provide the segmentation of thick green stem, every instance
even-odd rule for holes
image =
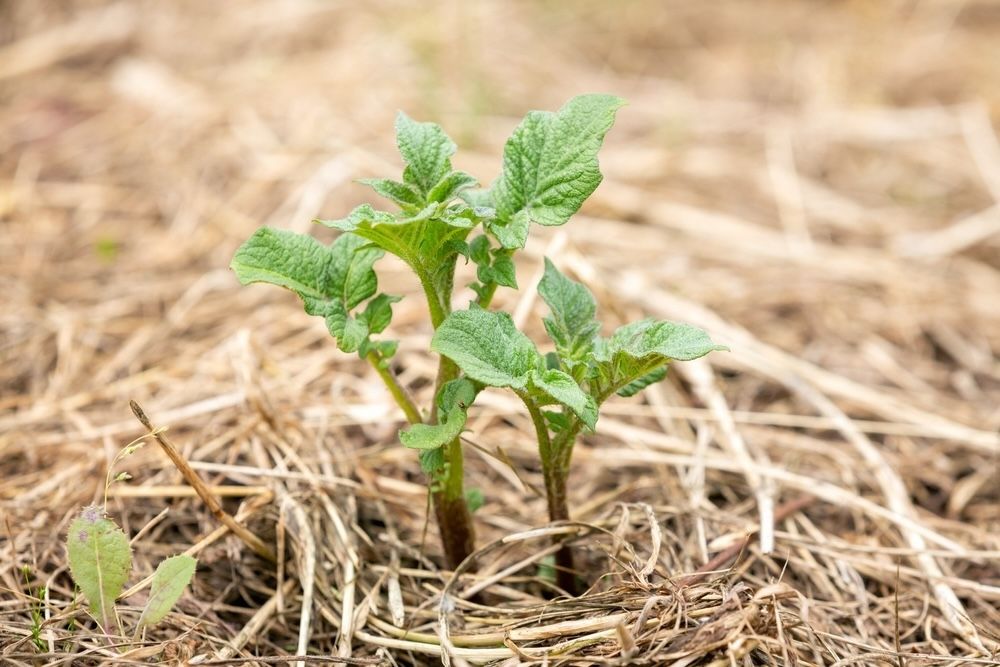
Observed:
[[[422,423],[423,419],[413,400],[399,382],[389,367],[387,360],[373,350],[366,355],[366,360],[372,365],[383,381],[396,403],[403,411],[410,424]]]
[[[421,283],[427,300],[432,326],[436,330],[448,315],[448,310],[443,306],[439,297],[430,279],[423,273],[419,273]]]
[[[442,479],[433,487],[432,500],[448,567],[456,569],[474,550],[475,531],[464,493],[464,465],[461,438],[456,438],[445,447],[446,469]],[[451,295],[449,291],[441,295],[427,274],[418,272],[428,303],[432,324],[435,331],[451,311]],[[434,401],[445,383],[458,377],[459,369],[449,358],[441,357],[435,384]],[[437,406],[432,404],[429,418],[430,424],[437,421]]]
[[[575,418],[567,430],[552,440],[544,416],[538,406],[525,394],[519,394],[530,415],[536,432],[546,492],[549,518],[551,522],[568,521],[569,517],[566,488],[569,469],[569,459],[574,439],[583,425]],[[556,552],[556,579],[557,585],[571,595],[579,594],[576,577],[574,555],[570,547],[564,546]]]
[[[433,494],[433,502],[443,547],[448,565],[452,569],[456,568],[474,551],[475,533],[471,515],[464,494],[464,478],[462,445],[460,439],[457,438],[446,446],[447,473],[443,481]]]

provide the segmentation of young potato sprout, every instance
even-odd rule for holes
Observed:
[[[551,311],[543,324],[556,350],[544,356],[516,326],[509,314],[489,309],[497,287],[517,288],[513,255],[524,247],[532,224],[556,226],[565,224],[602,181],[597,154],[623,100],[614,96],[594,94],[573,98],[557,112],[530,111],[506,142],[501,173],[489,189],[474,189],[477,179],[451,167],[456,146],[437,124],[416,122],[400,112],[396,121],[397,144],[405,165],[401,180],[373,179],[362,181],[398,206],[398,212],[384,212],[364,203],[343,219],[318,221],[342,232],[330,246],[305,235],[263,227],[238,249],[231,265],[242,283],[266,282],[292,290],[302,299],[307,313],[322,317],[341,351],[355,352],[374,367],[411,425],[398,434],[403,446],[416,450],[425,471],[448,565],[456,568],[475,548],[470,502],[482,503],[481,494],[464,492],[462,434],[470,407],[483,387],[508,388],[523,402],[535,426],[551,521],[568,520],[566,485],[574,442],[580,434],[595,429],[600,406],[612,395],[630,396],[664,377],[670,361],[695,359],[720,348],[703,331],[686,325],[647,319],[620,327],[608,338],[600,337],[594,297],[584,286],[562,275],[547,258],[539,292]],[[375,264],[388,251],[408,265],[422,287],[434,333],[430,348],[440,356],[433,405],[423,414],[397,379],[391,365],[397,342],[372,338],[388,327],[397,297],[378,292]],[[458,258],[476,265],[475,298],[465,310],[452,308]],[[574,589],[572,554],[565,548],[556,556],[560,583],[567,591]]]

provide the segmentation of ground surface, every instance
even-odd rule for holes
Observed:
[[[27,664],[176,661],[308,654],[385,664],[501,661],[545,664],[997,664],[1000,593],[1000,143],[1000,9],[992,2],[611,3],[59,2],[0,2],[0,663]],[[733,352],[682,366],[643,400],[616,401],[577,452],[571,485],[579,549],[594,590],[579,601],[552,600],[535,559],[505,574],[503,568],[544,550],[544,507],[527,418],[501,394],[489,395],[470,423],[470,482],[486,492],[476,520],[483,551],[478,578],[439,571],[433,525],[424,541],[425,494],[415,458],[394,442],[399,416],[371,371],[338,351],[289,294],[263,287],[241,289],[226,267],[235,247],[262,223],[304,231],[314,216],[338,217],[368,196],[352,179],[397,173],[391,128],[396,109],[444,124],[460,145],[458,165],[488,182],[496,175],[502,142],[522,114],[592,90],[628,98],[600,160],[607,180],[567,227],[537,233],[519,267],[519,281],[530,288],[545,253],[595,290],[607,325],[649,314],[704,326]],[[100,500],[109,460],[143,430],[127,407],[136,399],[242,522],[285,556],[277,569],[224,531],[152,441],[121,465],[135,480],[114,486],[107,509],[135,539],[135,584],[164,556],[192,548],[201,560],[195,583],[168,622],[135,641],[103,637],[75,600],[60,536],[80,506]],[[406,294],[393,324],[402,379],[426,402],[433,365],[421,301],[399,266],[383,261],[387,291]],[[541,340],[540,310],[528,289],[499,295]],[[775,550],[764,555],[756,536],[773,506]],[[130,629],[145,591],[122,601],[123,624]]]

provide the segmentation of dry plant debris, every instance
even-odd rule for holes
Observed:
[[[40,2],[0,4],[0,565],[0,662],[7,664],[361,664],[990,665],[1000,656],[1000,146],[995,129],[1000,118],[1000,13],[991,2],[849,3],[365,3]],[[239,287],[226,267],[236,244],[263,223],[304,232],[311,218],[350,208],[366,195],[351,179],[393,168],[393,148],[382,132],[400,107],[458,129],[468,171],[487,175],[508,128],[527,108],[550,108],[582,90],[606,90],[630,99],[630,110],[601,157],[607,180],[572,225],[528,244],[521,301],[510,304],[519,326],[540,327],[532,270],[548,254],[595,292],[603,310],[624,321],[647,315],[700,325],[734,352],[682,368],[641,403],[610,402],[597,430],[576,450],[571,521],[548,527],[528,418],[508,396],[486,393],[468,421],[469,484],[485,490],[476,573],[446,571],[426,530],[426,497],[414,458],[394,441],[401,419],[372,374],[328,345],[323,327],[298,316],[292,297]],[[190,468],[186,479],[157,446],[129,458],[130,485],[115,486],[108,506],[132,540],[134,573],[150,574],[163,556],[184,552],[200,561],[193,589],[167,618],[138,641],[102,635],[72,590],[62,539],[79,507],[99,500],[108,464],[122,445],[147,432],[128,411],[134,398]],[[402,380],[426,403],[434,368],[416,297],[399,303],[393,323]],[[592,589],[575,600],[553,594],[553,534],[572,542]],[[149,580],[133,582],[118,601],[127,626],[135,626]],[[276,554],[272,565],[216,520],[224,515]],[[218,505],[214,514],[186,481],[193,472]],[[386,288],[403,294],[404,272],[388,266]]]

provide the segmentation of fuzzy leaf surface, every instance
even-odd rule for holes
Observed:
[[[358,182],[369,186],[378,194],[394,202],[404,208],[419,208],[425,204],[421,195],[413,186],[390,179],[362,179]]]
[[[433,202],[444,203],[453,199],[463,191],[474,186],[478,183],[477,179],[469,174],[461,171],[451,171],[444,176],[427,194],[427,202]]]
[[[431,343],[432,350],[454,361],[468,377],[489,386],[524,389],[531,373],[541,362],[541,358],[533,343],[524,334],[517,330],[509,314],[474,308],[451,313],[436,331]]]
[[[467,421],[467,412],[478,393],[478,389],[474,383],[464,377],[448,382],[443,386],[437,398],[437,406],[438,424],[415,424],[399,432],[400,443],[409,448],[423,450],[439,448],[451,442],[460,435]]]
[[[467,411],[456,406],[446,414],[442,421],[437,424],[414,424],[398,433],[400,441],[407,448],[422,450],[428,450],[442,447],[452,441],[460,435],[467,421]]]
[[[450,157],[456,152],[456,146],[438,124],[426,122],[416,122],[401,111],[397,116],[395,126],[399,151],[406,164],[404,172],[404,182],[415,187],[426,201],[431,190],[451,171]]]
[[[701,357],[713,351],[725,351],[729,349],[724,346],[716,345],[703,330],[688,325],[650,319],[644,319],[618,328],[609,339],[596,339],[594,350],[595,370],[605,386],[617,391],[627,391],[631,383],[649,380],[635,391],[653,383],[655,376],[645,377],[674,360],[686,361]]]
[[[164,618],[181,596],[194,575],[197,563],[197,559],[185,554],[180,554],[168,558],[160,562],[154,574],[149,598],[140,619],[140,625],[149,626],[157,623]]]
[[[230,265],[243,285],[262,281],[295,291],[306,303],[307,307],[319,311],[309,314],[322,314],[328,302],[339,302],[349,309],[373,295],[377,286],[377,279],[372,266],[384,253],[380,250],[369,247],[361,237],[348,234],[341,235],[332,245],[328,246],[307,235],[264,227],[255,232],[237,251]]]
[[[570,368],[576,362],[585,360],[592,347],[600,326],[595,318],[597,305],[594,297],[584,285],[570,279],[560,272],[548,258],[546,258],[543,277],[538,286],[538,293],[550,308],[551,316],[543,319],[546,330],[555,344],[559,356]]]
[[[367,203],[356,208],[346,218],[334,220],[319,220],[321,224],[354,234],[367,240],[376,246],[399,257],[424,279],[429,279],[442,266],[455,256],[470,231],[478,222],[474,212],[463,204],[455,208],[445,208],[443,204],[431,204],[415,215],[396,215],[376,210]]]
[[[693,326],[647,318],[618,328],[608,342],[608,349],[612,354],[621,353],[637,359],[641,359],[654,355],[668,359],[687,361],[702,357],[713,351],[728,351],[727,347],[714,344],[705,331]]]
[[[532,374],[532,385],[539,390],[556,401],[572,410],[589,429],[594,430],[598,417],[598,407],[594,398],[585,392],[571,376],[560,370],[554,369],[542,370],[535,370]]]
[[[551,226],[565,224],[602,181],[597,155],[606,134],[614,122],[615,112],[625,103],[622,99],[609,95],[594,94],[574,97],[557,112],[533,111],[528,113],[506,143],[502,173],[490,191],[497,210],[497,228],[513,224],[517,215],[524,216],[516,222],[520,229],[530,222]],[[510,238],[511,242],[519,238],[519,234]]]
[[[336,338],[341,349],[350,352],[357,351],[369,335],[369,323],[352,318],[349,311],[374,295],[377,289],[377,278],[373,268],[374,262],[384,255],[383,250],[373,247],[361,236],[342,233],[329,247],[307,235],[265,227],[260,229],[237,250],[230,265],[243,285],[259,282],[273,284],[293,291],[302,299],[307,313],[325,318],[328,330]],[[376,312],[370,313],[370,319],[377,319],[377,325],[384,329],[391,312],[385,301],[388,297],[375,304]]]
[[[115,630],[115,619],[114,602],[123,589],[131,568],[131,552],[128,538],[119,526],[105,516],[100,508],[93,506],[83,509],[80,516],[71,523],[67,536],[68,559],[73,579],[87,600],[92,611],[103,629],[109,633]]]

